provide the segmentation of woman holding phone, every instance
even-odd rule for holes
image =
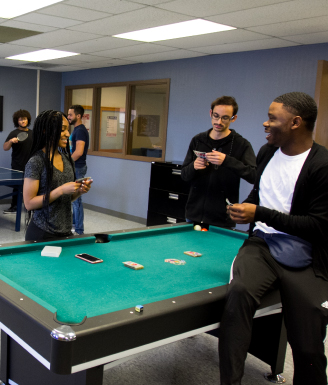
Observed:
[[[33,211],[33,216],[27,228],[25,240],[38,240],[46,241],[68,236],[72,235],[71,231],[72,225],[72,217],[71,202],[89,191],[91,186],[92,180],[83,181],[78,183],[75,180],[75,172],[74,163],[70,156],[69,145],[69,124],[65,115],[61,112],[51,110],[43,112],[36,118],[33,129],[33,142],[31,152],[31,156],[25,168],[25,172],[23,192],[24,201],[27,211]]]

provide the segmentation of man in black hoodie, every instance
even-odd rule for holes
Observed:
[[[186,210],[187,219],[206,228],[210,225],[233,228],[235,224],[227,214],[226,205],[226,199],[233,203],[238,202],[239,198],[240,177],[250,183],[254,183],[256,174],[256,160],[254,152],[250,143],[230,127],[231,123],[236,121],[238,108],[235,98],[228,96],[222,96],[211,103],[210,115],[212,120],[212,128],[195,136],[191,141],[187,154],[182,167],[182,179],[190,183],[190,190]],[[206,152],[206,158],[204,159],[196,155],[194,151]]]

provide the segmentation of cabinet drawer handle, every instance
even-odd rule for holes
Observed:
[[[167,217],[167,223],[172,223],[173,224],[177,223],[177,219],[175,218]]]
[[[169,193],[169,197],[167,198],[174,200],[178,200],[179,199],[179,195],[177,194]]]
[[[177,169],[172,169],[172,175],[181,175],[181,170]]]

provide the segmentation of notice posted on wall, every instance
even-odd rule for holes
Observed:
[[[86,113],[88,114],[84,114],[82,118],[82,123],[86,128],[89,132],[90,128],[90,114]]]
[[[106,136],[109,137],[116,137],[117,135],[118,121],[118,117],[116,116],[107,116],[107,123]]]

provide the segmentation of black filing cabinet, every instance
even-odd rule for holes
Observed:
[[[172,223],[185,222],[185,206],[187,201],[189,190],[189,184],[185,182],[181,179],[181,163],[176,162],[168,163],[152,162],[151,167],[151,171],[147,220],[147,226],[151,226]]]

